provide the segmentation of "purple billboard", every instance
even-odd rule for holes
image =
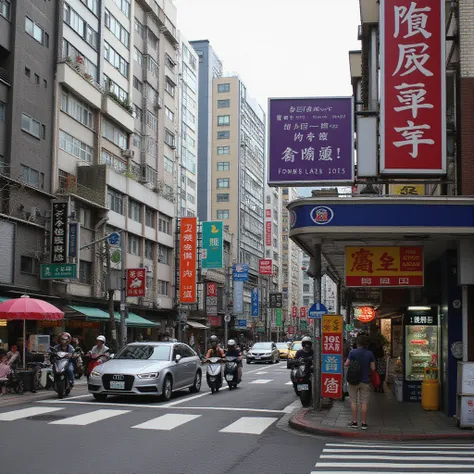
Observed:
[[[269,99],[269,147],[268,182],[269,186],[294,185],[313,185],[342,183],[349,184],[353,182],[353,152],[354,148],[353,135],[353,110],[351,97],[329,97],[325,98],[281,98]]]

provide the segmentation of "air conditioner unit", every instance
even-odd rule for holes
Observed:
[[[135,154],[134,150],[128,149],[124,149],[126,150],[122,150],[122,157],[127,158],[133,158]]]

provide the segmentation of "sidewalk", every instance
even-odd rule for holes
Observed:
[[[369,429],[365,431],[346,427],[352,418],[349,399],[343,401],[335,401],[331,409],[318,412],[307,409],[303,409],[290,418],[289,425],[295,429],[318,435],[370,440],[413,440],[456,439],[474,439],[474,430],[458,429],[454,418],[449,418],[441,412],[423,410],[420,403],[398,403],[391,392],[387,390],[386,394],[372,393],[369,408],[367,421]]]

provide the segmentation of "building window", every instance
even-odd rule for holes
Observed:
[[[110,210],[120,214],[124,216],[124,195],[121,193],[111,188],[108,188],[107,195],[107,206]]]
[[[143,94],[143,84],[139,79],[134,76],[133,77],[133,87],[137,90],[142,94]]]
[[[228,178],[218,178],[217,181],[217,188],[220,189],[228,189],[230,186],[230,179]]]
[[[89,44],[92,48],[97,49],[98,43],[98,34],[91,26],[87,24],[81,16],[72,8],[66,3],[64,5],[63,18],[64,22],[70,26],[79,36]]]
[[[173,174],[174,170],[174,161],[166,156],[164,156],[164,168],[168,173]]]
[[[143,24],[136,18],[134,18],[134,31],[138,33],[138,34],[143,40],[145,37],[145,28]]]
[[[123,172],[127,170],[127,165],[126,161],[120,158],[106,150],[102,148],[101,162],[114,169],[119,172]]]
[[[137,201],[130,198],[129,197],[128,210],[128,217],[133,220],[141,223],[142,221],[142,207],[141,203]]]
[[[141,122],[142,124],[143,122],[143,113],[141,108],[140,108],[135,104],[133,104],[134,111],[135,115],[135,118]]]
[[[175,85],[167,78],[166,77],[165,89],[170,95],[174,97],[175,95]]]
[[[223,115],[217,117],[217,125],[220,126],[229,126],[230,124],[230,115]]]
[[[229,194],[227,193],[218,193],[217,196],[217,202],[229,202]]]
[[[6,103],[0,102],[0,121],[5,121],[5,114],[6,108],[5,104]]]
[[[146,258],[150,260],[154,260],[154,242],[149,240],[145,240],[145,245],[144,254],[145,258]]]
[[[229,155],[230,153],[230,146],[221,146],[217,147],[217,155]]]
[[[126,91],[106,75],[104,73],[103,78],[104,88],[105,90],[113,93],[121,100],[128,103],[129,99],[129,95],[127,91]]]
[[[39,85],[40,81],[40,76],[38,74],[34,73],[34,81],[36,85]]]
[[[162,280],[158,280],[158,294],[161,295],[168,296],[169,292],[169,282]]]
[[[155,184],[157,181],[157,171],[149,166],[150,165],[146,165],[145,172],[145,177],[146,181]]]
[[[30,116],[24,113],[22,115],[21,126],[22,130],[30,134],[39,139],[40,138],[40,134],[41,126],[40,122],[34,119]]]
[[[88,229],[92,229],[92,212],[90,209],[80,208],[79,217],[79,221],[81,226]]]
[[[195,204],[195,199],[194,195],[193,195],[189,193],[187,193],[187,201],[192,204]]]
[[[104,41],[104,58],[116,69],[126,78],[128,78],[129,67],[129,63],[113,48],[112,48],[108,42]]]
[[[113,0],[114,2],[118,7],[126,16],[128,18],[130,18],[130,9],[131,11],[130,5],[130,1],[128,0]]]
[[[89,285],[92,284],[93,278],[92,266],[92,262],[84,261],[85,260],[80,260],[79,269],[79,281],[80,283]]]
[[[219,219],[228,219],[229,217],[229,210],[227,209],[216,210],[216,218]]]
[[[26,256],[21,256],[20,267],[20,272],[29,274],[36,275],[39,273],[39,264],[37,260],[32,257]]]
[[[159,263],[166,265],[170,265],[172,260],[172,249],[169,247],[159,244],[158,251],[158,259]]]
[[[230,106],[230,99],[226,99],[224,100],[218,100],[217,104],[218,108],[229,108]]]
[[[21,165],[20,170],[20,175],[19,180],[31,186],[43,189],[44,185],[44,173],[40,173],[40,172],[34,169],[24,165]]]
[[[80,52],[66,40],[63,39],[62,47],[62,51],[63,57],[70,58],[73,63],[79,62],[79,57],[83,65],[86,73],[92,76],[93,80],[96,81],[98,80],[98,71],[97,66],[87,59],[87,57]]]
[[[137,49],[139,48],[134,47],[134,60],[141,66],[143,66],[143,54]]]
[[[90,128],[93,128],[93,113],[91,108],[86,104],[72,95],[62,91],[61,104],[61,110],[69,115],[84,125]]]
[[[147,110],[146,113],[146,123],[148,127],[150,127],[153,131],[157,131],[158,123],[158,119],[156,115],[155,115],[151,112]]]
[[[25,73],[26,77],[28,77],[29,80],[31,76],[31,70],[27,67],[25,67]]]
[[[141,246],[140,244],[141,240],[139,237],[129,233],[128,236],[128,253],[132,255],[139,256],[141,255]]]
[[[230,131],[228,130],[224,131],[218,131],[217,134],[217,139],[229,139],[230,137]]]
[[[165,143],[171,147],[171,148],[175,148],[175,135],[169,131],[170,130],[165,129]]]
[[[155,216],[156,214],[154,210],[153,209],[146,206],[145,207],[145,224],[146,226],[151,228],[155,228]]]
[[[159,220],[159,231],[165,233],[169,235],[172,235],[172,218],[167,216],[160,215]]]
[[[0,15],[7,19],[8,20],[10,20],[11,5],[9,0],[0,0]]]
[[[304,284],[303,287],[303,292],[308,292],[312,291],[310,289],[310,284]]]
[[[105,22],[104,20],[105,25],[124,46],[128,48],[129,46],[129,33],[115,17],[110,13],[108,9],[105,9]]]
[[[174,112],[172,111],[167,107],[165,107],[165,113],[168,118],[172,121],[174,121]]]
[[[82,3],[88,7],[88,9],[98,17],[99,16],[100,0],[81,0]]]
[[[127,134],[117,127],[110,122],[103,118],[102,135],[103,137],[109,140],[118,146],[123,149],[127,149],[128,145],[128,138]]]
[[[60,129],[59,134],[59,148],[68,153],[84,161],[91,163],[92,159],[93,149],[89,146],[81,141],[73,137]]]
[[[217,165],[217,171],[229,171],[230,169],[230,162],[226,161],[227,162],[218,162]]]
[[[188,178],[187,179],[187,184],[191,189],[196,190],[196,184],[192,179]]]
[[[27,17],[25,17],[25,31],[39,43],[49,48],[49,36],[44,32],[43,28]]]
[[[157,62],[149,55],[148,54],[145,58],[147,65],[147,69],[154,77],[158,77],[159,67]]]
[[[167,52],[165,55],[165,65],[172,71],[174,71],[176,64],[176,63]]]
[[[230,83],[221,83],[223,84],[218,84],[218,92],[221,93],[226,93],[230,92]]]

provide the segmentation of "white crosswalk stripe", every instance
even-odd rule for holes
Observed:
[[[379,474],[423,473],[428,474],[447,474],[474,473],[474,444],[439,444],[433,443],[429,444],[385,443],[347,443],[327,443],[324,448],[311,474],[366,474],[373,473],[375,469]]]
[[[263,417],[243,417],[241,418],[225,428],[221,429],[220,432],[227,433],[254,434],[258,435],[262,433],[279,418]]]
[[[54,421],[49,424],[62,425],[71,425],[84,426],[100,421],[110,418],[118,416],[129,412],[130,410],[103,409],[99,409],[92,412],[82,414],[60,420]]]
[[[167,414],[148,421],[132,427],[137,429],[162,430],[169,431],[193,420],[200,417],[201,415],[174,414]]]
[[[248,383],[250,384],[265,384],[273,381],[273,379],[258,379],[251,382]]]
[[[12,421],[26,418],[34,416],[43,415],[57,411],[62,410],[64,408],[41,407],[31,407],[28,408],[11,411],[4,413],[0,413],[0,421]]]

